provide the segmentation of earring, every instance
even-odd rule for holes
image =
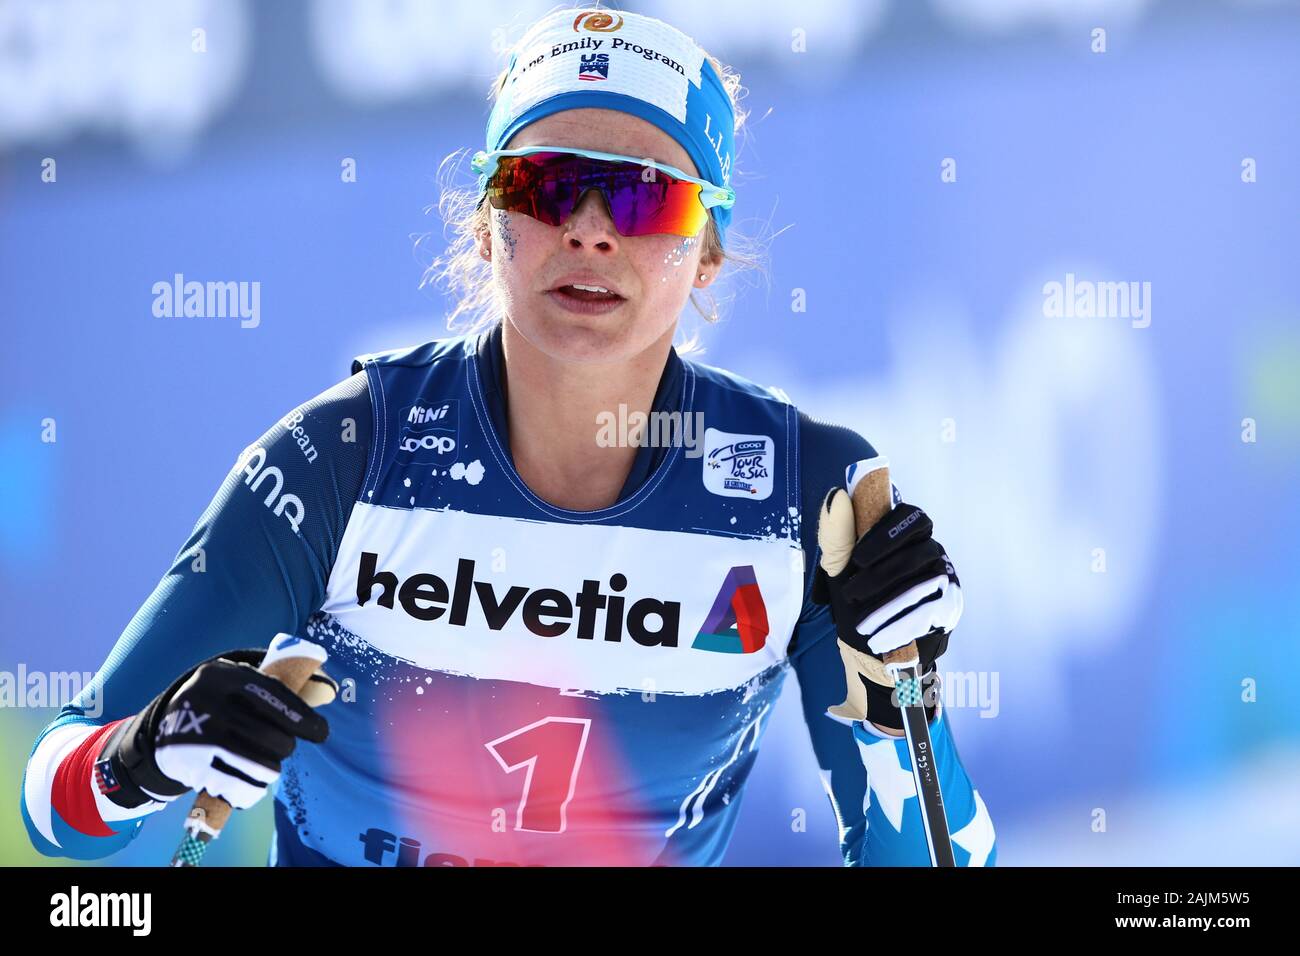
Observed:
[[[707,281],[708,277],[709,276],[705,273],[701,273],[699,276],[700,281]]]

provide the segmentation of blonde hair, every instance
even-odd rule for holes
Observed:
[[[491,266],[477,251],[479,236],[491,230],[491,204],[479,201],[476,181],[468,185],[456,185],[453,180],[462,160],[474,151],[466,147],[447,156],[439,166],[440,197],[437,208],[444,225],[445,250],[427,265],[420,286],[443,285],[456,304],[447,317],[447,328],[454,332],[475,332],[493,326],[505,316],[496,292]],[[711,215],[703,237],[702,260],[730,262],[737,269],[761,269],[763,257],[756,243],[737,232],[733,225],[728,231],[728,248],[723,248]],[[738,140],[748,114],[739,104],[746,91],[739,74],[712,56],[705,54],[721,78],[735,116],[734,127]],[[689,301],[705,322],[712,324],[720,321],[719,302],[711,291],[692,290]],[[490,110],[508,76],[508,66],[492,82],[487,96]],[[698,331],[676,347],[679,353],[700,351]],[[430,237],[426,234],[417,243],[417,249]]]

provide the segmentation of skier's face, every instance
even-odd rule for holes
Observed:
[[[633,358],[672,332],[693,288],[704,288],[714,280],[721,261],[702,261],[704,230],[694,237],[659,234],[625,237],[618,233],[599,190],[588,190],[564,225],[552,226],[524,214],[491,209],[492,233],[480,237],[480,254],[492,262],[494,279],[508,320],[533,346],[559,359],[603,364]],[[652,124],[629,114],[609,109],[583,108],[561,111],[530,124],[513,137],[505,148],[545,145],[587,149],[658,161],[698,176],[689,155],[673,138]],[[618,292],[624,299],[609,311],[589,315],[569,308],[551,292],[577,272],[594,276],[593,284]],[[699,280],[701,272],[708,273],[708,281]]]

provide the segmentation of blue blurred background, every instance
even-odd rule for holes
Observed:
[[[800,407],[856,428],[890,457],[901,491],[928,509],[962,577],[968,607],[942,666],[967,699],[948,701],[962,758],[994,817],[1002,864],[1300,864],[1300,695],[1287,688],[1299,661],[1300,307],[1296,246],[1300,214],[1300,9],[1296,3],[1086,0],[716,0],[623,5],[671,21],[743,75],[751,117],[737,157],[737,232],[766,243],[766,270],[736,277],[720,325],[684,315],[683,331],[701,330],[705,361],[785,389]],[[489,84],[507,47],[548,4],[209,0],[0,3],[0,313],[6,357],[0,403],[0,671],[93,671],[167,566],[241,449],[284,413],[345,376],[352,355],[444,336],[449,303],[419,281],[428,256],[440,249],[437,166],[453,150],[481,145]],[[790,680],[751,777],[729,863],[838,865],[837,835]],[[31,742],[56,709],[0,706],[0,864],[39,862],[18,819],[18,783]],[[154,317],[152,285],[178,273],[197,280],[261,282],[261,321]],[[1151,283],[1145,319],[1048,316],[1044,284],[1077,280]],[[212,850],[212,862],[262,864],[272,825],[266,800]],[[111,864],[157,865],[170,855],[183,808],[174,806]],[[790,827],[794,809],[807,810],[807,830]]]

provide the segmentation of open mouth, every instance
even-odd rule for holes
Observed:
[[[619,310],[627,300],[619,294],[602,286],[578,283],[561,285],[545,293],[557,306],[571,313],[590,316],[603,315]]]
[[[550,294],[559,294],[578,301],[589,302],[616,302],[624,300],[622,296],[603,287],[594,285],[578,284],[562,285],[552,290]]]

